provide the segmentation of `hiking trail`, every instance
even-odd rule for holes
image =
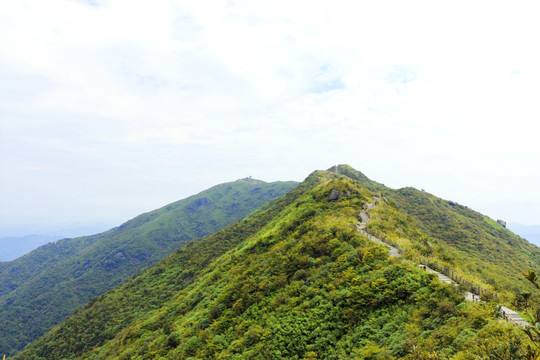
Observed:
[[[376,243],[384,246],[389,249],[389,255],[391,258],[400,257],[401,254],[397,247],[392,246],[373,235],[368,233],[366,230],[367,225],[371,218],[369,211],[375,208],[376,204],[381,201],[381,197],[374,196],[374,201],[371,203],[364,204],[363,209],[359,215],[360,224],[356,224],[357,231],[363,235],[369,240]],[[506,307],[499,305],[499,312],[505,320],[519,326],[526,327],[532,326],[527,321],[523,319],[519,313]],[[445,282],[443,283],[458,285],[457,283],[445,275],[437,271],[436,271],[425,265],[417,264],[420,268],[437,275],[440,281]],[[466,300],[473,302],[481,302],[480,296],[468,291],[464,295]]]

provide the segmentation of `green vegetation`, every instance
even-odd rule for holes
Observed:
[[[533,359],[540,358],[540,308],[533,308],[527,300],[522,306],[526,311],[530,320],[529,322],[534,326],[528,327],[525,331],[526,335],[529,337],[533,344],[525,349],[527,353],[529,359]],[[523,276],[537,289],[535,290],[540,290],[540,285],[538,282],[538,276],[534,271],[530,270],[526,273],[523,273]],[[529,296],[525,296],[529,301],[531,296],[528,292]],[[534,304],[538,304],[537,300]]]
[[[216,186],[199,194],[139,216],[118,227],[98,235],[63,240],[48,244],[12,262],[0,263],[0,350],[0,354],[13,354],[49,330],[94,297],[119,284],[144,268],[164,258],[188,240],[208,235],[248,215],[263,204],[287,192],[298,184],[293,182],[267,183],[250,179],[245,179]]]
[[[467,252],[447,245],[410,210],[405,212],[398,191],[393,192],[341,165],[339,179],[331,172],[317,171],[286,195],[269,203],[249,217],[205,238],[190,241],[170,256],[114,289],[94,299],[82,309],[17,355],[15,359],[318,359],[479,359],[498,354],[501,359],[523,358],[525,349],[532,343],[525,332],[499,318],[495,303],[478,304],[466,302],[456,287],[442,284],[435,277],[403,258],[388,259],[387,249],[369,241],[355,229],[361,209],[383,191],[387,200],[371,211],[370,230],[379,232],[406,249],[408,254],[422,253],[452,264],[467,264],[467,258],[458,259],[452,256]],[[331,190],[338,190],[343,196],[336,201],[328,201]],[[537,251],[516,260],[534,262]],[[462,274],[473,277],[478,274],[464,266]],[[505,269],[499,276],[510,283]]]
[[[339,172],[356,180],[375,193],[380,194],[386,199],[386,204],[375,210],[371,227],[401,245],[411,253],[429,257],[441,264],[451,268],[465,278],[487,289],[499,293],[499,300],[509,305],[524,292],[532,292],[535,288],[520,275],[524,268],[540,273],[540,248],[530,243],[483,215],[455,202],[444,200],[425,192],[413,188],[391,189],[370,180],[362,174],[346,165],[339,165]],[[410,238],[421,237],[422,243],[411,246]]]
[[[389,194],[389,198],[396,203],[399,209],[411,217],[414,223],[426,236],[426,240],[433,245],[431,253],[428,248],[426,253],[445,265],[459,272],[470,280],[488,289],[499,293],[499,299],[509,305],[517,295],[523,291],[532,291],[532,286],[520,276],[520,272],[524,269],[540,270],[540,248],[536,247],[490,219],[464,206],[457,204],[453,205],[432,195],[416,190],[407,188],[399,190],[394,194]]]

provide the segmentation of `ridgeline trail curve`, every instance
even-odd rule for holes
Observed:
[[[415,258],[415,263],[421,268],[436,275],[440,281],[449,284],[458,285],[455,280],[468,286],[471,290],[464,293],[465,299],[474,302],[482,302],[480,295],[486,293],[490,294],[491,298],[497,301],[497,294],[484,289],[465,280],[446,267],[439,265],[431,260],[420,258]],[[369,212],[376,207],[379,202],[384,200],[382,197],[374,196],[372,203],[364,204],[363,208],[358,217],[360,222],[355,225],[358,232],[365,236],[368,240],[384,246],[388,248],[390,257],[395,258],[400,257],[404,252],[402,248],[382,236],[367,231],[367,225],[371,218]],[[503,319],[516,325],[524,327],[532,326],[518,313],[506,307],[499,305],[499,311]],[[432,267],[445,270],[453,278],[451,278],[440,272],[433,269]],[[381,240],[382,237],[386,241]]]

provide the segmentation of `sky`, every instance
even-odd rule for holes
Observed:
[[[279,1],[3,0],[0,6],[0,235],[12,235],[5,229],[24,226],[64,226],[72,223],[117,225],[135,216],[199,192],[214,185],[249,176],[266,181],[289,180],[303,181],[312,171],[346,163],[374,180],[394,188],[412,186],[467,206],[494,218],[529,225],[540,224],[540,124],[540,67],[538,5],[536,1]]]

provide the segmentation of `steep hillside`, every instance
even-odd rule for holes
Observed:
[[[532,244],[485,216],[467,207],[410,187],[395,190],[370,180],[362,174],[346,165],[339,165],[339,172],[358,181],[364,186],[383,195],[389,204],[384,210],[379,212],[380,221],[374,221],[371,225],[374,230],[381,232],[406,247],[408,235],[396,230],[403,226],[396,221],[397,211],[406,216],[400,218],[400,223],[411,223],[421,231],[423,240],[422,244],[409,248],[413,254],[428,256],[449,267],[478,284],[501,294],[502,301],[511,302],[516,294],[525,291],[533,291],[533,286],[522,277],[521,272],[531,269],[538,273],[540,269],[540,248]],[[335,167],[329,170],[335,171]]]
[[[433,251],[423,252],[439,259],[451,267],[466,274],[470,274],[475,281],[483,284],[504,295],[509,302],[513,294],[525,290],[532,291],[532,285],[524,279],[520,274],[528,269],[540,271],[540,248],[528,242],[489,218],[462,205],[440,199],[430,194],[410,188],[397,190],[392,197],[395,201],[397,206],[410,216],[418,227],[428,236],[428,240],[435,245]]]
[[[139,216],[118,227],[97,235],[72,239],[66,239],[47,244],[16,260],[0,264],[0,342],[0,353],[14,353],[64,319],[92,298],[117,285],[145,267],[162,259],[187,240],[208,235],[246,216],[266,202],[287,192],[297,184],[293,182],[266,183],[258,180],[245,179],[216,186],[199,194]]]
[[[467,303],[454,286],[446,285],[402,256],[390,259],[386,248],[371,241],[358,231],[362,211],[370,207],[369,231],[377,232],[402,245],[409,257],[426,246],[426,234],[398,207],[353,179],[324,171],[314,173],[303,183],[285,196],[272,202],[249,217],[209,237],[189,242],[169,257],[118,287],[93,300],[85,307],[15,357],[19,359],[177,359],[186,358],[219,359],[420,359],[437,358],[472,359],[497,353],[509,355],[515,344],[517,355],[529,340],[519,329],[498,318],[495,304]]]

